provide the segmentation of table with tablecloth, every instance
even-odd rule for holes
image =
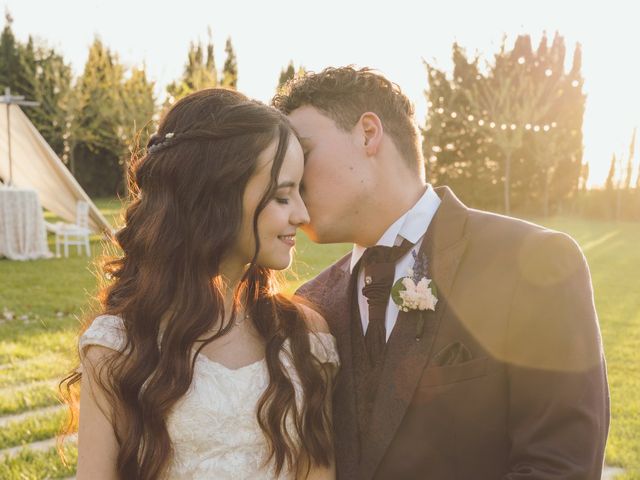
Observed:
[[[53,256],[49,250],[47,242],[47,236],[43,213],[37,191],[30,189],[4,186],[0,186],[0,255],[12,260],[31,260],[41,258],[49,258]]]

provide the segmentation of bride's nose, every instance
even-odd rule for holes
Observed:
[[[293,225],[300,226],[308,224],[310,221],[309,213],[304,202],[300,199],[296,204],[296,206],[291,215],[290,221]]]

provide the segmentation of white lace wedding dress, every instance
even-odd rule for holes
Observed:
[[[257,403],[268,383],[268,373],[264,359],[241,368],[231,369],[213,361],[201,354],[196,359],[193,382],[188,392],[178,401],[167,420],[167,427],[173,443],[175,455],[171,462],[169,473],[165,478],[234,480],[247,479],[289,479],[295,476],[290,472],[276,476],[272,464],[264,466],[267,454],[265,437],[256,420]],[[98,344],[121,352],[125,346],[124,328],[120,317],[104,315],[96,318],[80,339],[79,347],[82,360],[85,347]],[[339,362],[335,339],[332,335],[324,333],[310,334],[311,353],[323,363],[330,363],[337,366]],[[301,390],[299,378],[289,357],[283,349],[281,359],[297,390],[297,398],[301,402]],[[285,351],[289,345],[285,342]]]

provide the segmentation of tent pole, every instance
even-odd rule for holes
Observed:
[[[7,127],[8,150],[9,166],[9,175],[8,186],[12,186],[12,179],[13,175],[12,162],[11,145],[10,112],[9,107],[10,109],[10,105],[8,102],[6,105]]]

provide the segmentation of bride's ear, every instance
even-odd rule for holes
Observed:
[[[358,124],[362,138],[362,146],[365,150],[366,156],[373,156],[377,154],[382,142],[383,132],[384,134],[382,123],[379,117],[374,112],[365,112],[359,119]]]

